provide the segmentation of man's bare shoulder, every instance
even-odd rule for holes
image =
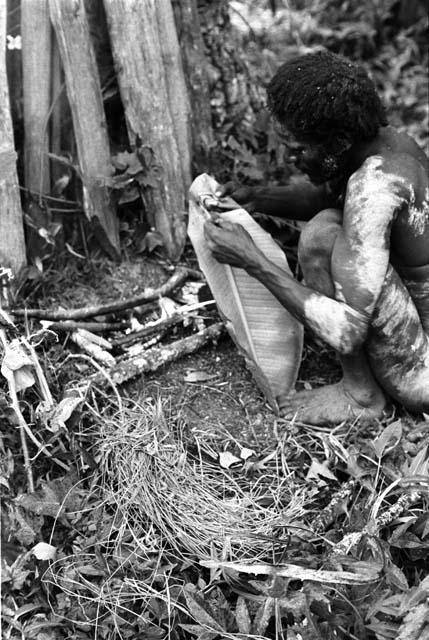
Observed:
[[[344,212],[345,224],[353,236],[361,234],[364,228],[366,236],[374,241],[377,234],[386,233],[390,236],[390,248],[395,254],[397,263],[404,265],[421,265],[429,263],[429,183],[424,154],[414,152],[413,145],[405,144],[380,145],[375,154],[368,153],[350,177],[348,183]]]
[[[390,186],[394,185],[397,189],[402,184],[406,188],[411,186],[414,193],[419,189],[425,189],[428,185],[429,159],[413,139],[405,133],[399,132],[391,127],[386,127],[380,131],[378,136],[372,141],[358,145],[355,150],[354,159],[355,172],[361,175],[366,175],[370,177],[385,177],[384,182]]]
[[[348,181],[347,195],[357,197],[375,197],[390,194],[392,203],[396,207],[401,206],[405,203],[416,202],[422,202],[427,199],[427,190],[429,185],[427,170],[416,156],[407,152],[385,150],[381,153],[367,156],[350,177]]]

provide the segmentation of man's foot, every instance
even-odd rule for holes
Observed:
[[[386,400],[382,393],[378,390],[366,395],[365,400],[361,403],[352,397],[346,390],[342,381],[336,384],[329,385],[315,389],[302,391],[283,399],[279,403],[281,416],[290,419],[294,418],[299,422],[313,425],[338,424],[346,420],[358,419],[365,422],[382,417],[386,404]]]

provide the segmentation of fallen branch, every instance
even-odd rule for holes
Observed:
[[[143,373],[151,371],[155,371],[163,365],[190,354],[196,351],[209,342],[218,339],[224,330],[224,325],[221,323],[215,323],[209,327],[188,337],[176,341],[168,345],[161,347],[153,347],[142,354],[128,360],[122,362],[109,370],[109,375],[114,384],[121,384]],[[106,383],[106,379],[98,374],[94,377],[93,381],[102,386]]]
[[[156,289],[149,288],[140,295],[108,304],[81,308],[70,310],[20,309],[14,309],[11,313],[16,316],[21,317],[32,317],[41,319],[57,321],[74,320],[80,320],[101,315],[109,314],[135,307],[144,303],[156,300],[169,294],[184,283],[189,278],[190,270],[184,267],[176,268],[175,273],[160,287]]]
[[[345,512],[355,486],[355,480],[354,479],[345,483],[332,497],[328,505],[319,511],[312,523],[312,530],[317,533],[324,531],[333,523],[335,519],[341,512]]]
[[[291,564],[272,565],[263,563],[246,564],[237,562],[219,561],[211,560],[205,561],[201,560],[199,564],[207,568],[214,569],[226,569],[226,570],[255,575],[268,575],[278,577],[288,578],[294,580],[308,580],[321,583],[348,584],[358,585],[376,581],[380,577],[378,569],[368,567],[365,573],[354,573],[346,571],[315,570],[300,566]]]
[[[381,516],[377,517],[374,515],[363,529],[359,531],[346,534],[341,540],[336,543],[332,551],[332,555],[346,555],[355,549],[364,537],[369,536],[370,538],[378,536],[380,529],[387,526],[422,497],[422,492],[418,490],[414,490],[409,493],[402,494],[395,503],[388,508]],[[399,479],[386,488],[388,489],[401,483],[405,479]]]

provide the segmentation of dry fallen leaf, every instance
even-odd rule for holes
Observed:
[[[216,376],[216,374],[210,374],[202,370],[197,371],[190,371],[186,373],[184,377],[184,381],[192,383],[205,382],[214,379]]]
[[[234,465],[243,463],[243,460],[234,455],[227,451],[219,453],[219,462],[222,467],[226,469],[227,469]]]
[[[321,479],[328,479],[337,481],[336,476],[332,473],[328,467],[328,463],[326,461],[321,463],[314,459],[313,458],[311,464],[306,476],[306,479],[312,479],[310,478]]]
[[[52,560],[55,558],[57,549],[56,547],[50,544],[42,542],[38,542],[32,549],[32,554],[39,560]]]

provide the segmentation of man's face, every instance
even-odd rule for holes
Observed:
[[[310,180],[315,184],[320,184],[339,176],[340,172],[339,160],[337,156],[329,152],[324,145],[319,142],[308,140],[299,140],[279,122],[275,121],[274,127],[277,134],[282,142],[288,149],[289,160],[293,162],[298,169],[309,176]]]

